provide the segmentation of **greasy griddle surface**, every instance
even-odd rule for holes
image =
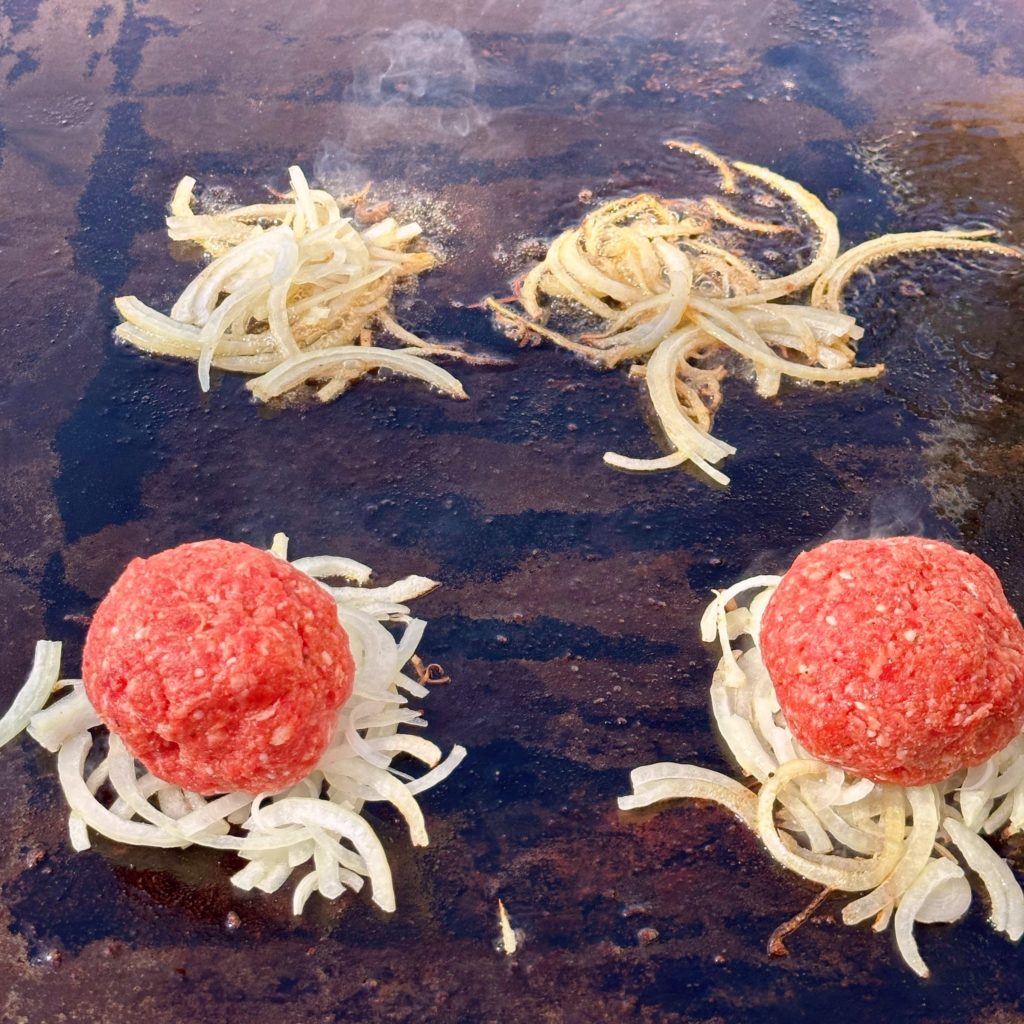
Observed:
[[[267,545],[276,529],[291,533],[295,554],[348,553],[374,565],[383,581],[408,572],[437,576],[446,587],[416,604],[430,623],[422,650],[453,676],[426,704],[435,739],[471,748],[463,768],[422,800],[433,844],[413,852],[393,815],[376,821],[392,852],[399,912],[387,921],[363,898],[312,902],[301,923],[290,917],[288,890],[268,899],[231,889],[236,860],[202,851],[137,851],[102,842],[84,856],[70,853],[53,758],[20,741],[0,754],[0,1021],[64,1021],[655,1021],[880,1019],[1019,1021],[1019,951],[989,930],[981,898],[959,925],[918,930],[935,979],[924,985],[899,964],[889,937],[841,927],[834,902],[790,940],[791,957],[770,960],[764,948],[772,928],[807,904],[814,891],[781,871],[724,810],[697,804],[626,817],[614,809],[632,766],[668,758],[727,768],[706,714],[712,656],[695,634],[709,588],[784,566],[796,551],[832,535],[907,528],[950,539],[992,562],[1019,612],[1024,606],[1024,445],[1019,280],[937,259],[916,275],[897,267],[851,295],[868,333],[861,356],[889,364],[882,380],[852,387],[787,387],[779,401],[760,401],[744,379],[730,381],[717,428],[739,447],[728,492],[681,472],[629,477],[601,466],[603,450],[656,455],[641,389],[621,372],[601,373],[549,348],[518,351],[467,304],[508,286],[519,244],[577,221],[580,190],[685,192],[687,164],[661,151],[663,137],[687,136],[795,176],[831,204],[850,243],[884,231],[989,221],[1021,236],[1022,19],[1014,4],[749,2],[543,4],[204,4],[118,0],[100,6],[14,1],[0,4],[6,96],[0,126],[4,345],[0,706],[10,703],[39,636],[65,640],[66,671],[76,671],[87,617],[129,557],[209,535]],[[113,295],[129,292],[165,309],[196,265],[176,261],[161,231],[165,200],[183,172],[252,200],[294,161],[335,174],[401,184],[412,206],[429,195],[451,259],[403,303],[410,327],[515,357],[507,371],[457,367],[472,400],[455,404],[410,382],[363,383],[330,408],[276,412],[254,407],[237,377],[222,377],[204,399],[190,367],[113,347]],[[496,952],[498,896],[524,937],[515,959]]]

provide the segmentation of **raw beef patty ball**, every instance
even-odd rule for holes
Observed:
[[[239,790],[253,793],[278,790],[298,781],[312,769],[328,743],[339,709],[351,693],[354,667],[346,635],[338,621],[335,603],[316,583],[284,561],[246,544],[212,540],[188,544],[130,563],[97,610],[88,633],[83,659],[85,692],[102,720],[155,776],[202,794]]]
[[[876,781],[913,786],[939,781],[960,768],[979,764],[1006,745],[1024,725],[1024,632],[994,573],[982,560],[940,542],[913,537],[832,542],[799,555],[770,600],[763,619],[759,645],[787,723],[801,744],[816,757]]]

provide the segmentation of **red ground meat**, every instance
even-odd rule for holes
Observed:
[[[279,790],[309,773],[328,743],[338,711],[351,692],[355,667],[332,598],[309,578],[275,556],[244,544],[212,540],[182,546],[130,563],[97,610],[88,633],[82,662],[86,694],[104,722],[154,775],[202,794],[236,790],[255,792]]]
[[[960,768],[979,764],[1006,745],[1024,725],[1024,632],[992,569],[976,557],[939,542],[913,537],[829,542],[797,558],[768,603],[759,642],[787,724],[806,749],[820,759],[876,781],[889,781],[910,786],[939,781]]]

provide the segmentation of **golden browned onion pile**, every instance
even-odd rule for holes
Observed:
[[[933,231],[886,235],[839,254],[840,238],[835,215],[801,185],[755,164],[728,162],[699,144],[670,141],[666,145],[703,158],[718,169],[722,193],[738,194],[741,183],[762,186],[801,211],[817,233],[816,250],[809,264],[780,278],[764,278],[745,251],[772,235],[777,249],[786,238],[799,238],[802,225],[749,218],[718,197],[670,200],[646,193],[607,202],[552,241],[545,258],[516,285],[525,318],[494,298],[485,301],[502,323],[524,336],[541,336],[607,368],[632,361],[631,374],[645,377],[652,404],[673,451],[651,460],[606,452],[605,462],[629,470],[660,470],[691,462],[718,483],[727,484],[729,478],[714,466],[736,449],[711,433],[714,412],[721,403],[726,354],[732,353],[750,362],[760,396],[776,396],[783,376],[799,380],[847,382],[878,376],[884,366],[855,366],[856,344],[864,332],[841,308],[843,287],[857,270],[894,254],[929,249],[979,250],[1022,258],[1024,252],[986,239],[993,232]],[[559,300],[604,322],[601,330],[572,336],[547,326],[552,300]],[[810,289],[808,303],[782,301]]]
[[[257,375],[246,385],[257,398],[267,402],[309,382],[317,384],[316,396],[325,403],[337,397],[362,376],[381,369],[418,378],[457,399],[467,398],[457,378],[429,361],[435,355],[485,364],[496,360],[425,341],[400,326],[392,317],[392,296],[397,284],[434,266],[433,254],[409,248],[421,235],[421,226],[387,216],[362,226],[341,211],[351,207],[358,211],[366,191],[338,198],[323,190],[310,188],[299,166],[288,168],[292,188],[280,201],[198,214],[192,210],[195,179],[185,176],[175,191],[167,223],[170,239],[198,244],[212,257],[165,315],[129,295],[115,300],[123,322],[116,329],[117,337],[146,352],[196,360],[201,388],[209,391],[211,368]],[[376,332],[384,332],[404,347],[387,348],[377,345]]]

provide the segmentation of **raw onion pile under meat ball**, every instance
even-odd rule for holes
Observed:
[[[711,684],[711,704],[717,726],[748,784],[694,765],[663,763],[638,768],[631,774],[633,793],[618,802],[626,810],[677,798],[711,799],[727,807],[754,830],[777,862],[829,890],[862,894],[842,908],[847,925],[871,920],[880,932],[893,920],[898,947],[907,965],[924,977],[928,972],[913,935],[914,922],[954,922],[972,902],[966,870],[978,875],[989,898],[991,925],[1016,942],[1024,933],[1024,893],[1009,866],[983,836],[1024,830],[1024,738],[1021,734],[1023,632],[992,571],[980,561],[937,542],[910,537],[860,542],[833,542],[799,557],[786,575],[751,577],[717,594],[701,621],[704,641],[718,639],[722,654]]]
[[[154,847],[200,846],[237,852],[248,864],[231,879],[240,888],[275,892],[297,871],[307,868],[293,891],[293,910],[299,915],[313,891],[331,900],[370,881],[374,901],[387,912],[396,908],[387,852],[362,809],[369,802],[389,802],[405,819],[414,845],[426,845],[429,839],[416,795],[445,779],[466,755],[457,745],[446,758],[429,739],[400,729],[427,724],[407,702],[428,696],[428,688],[402,671],[414,656],[426,624],[410,617],[406,602],[435,588],[436,582],[414,575],[383,588],[368,588],[371,569],[350,559],[326,555],[287,562],[287,538],[279,533],[270,552],[220,541],[192,543],[131,564],[98,610],[84,656],[86,681],[60,679],[60,644],[41,640],[29,679],[0,723],[0,747],[25,729],[46,749],[57,752],[59,778],[69,807],[71,843],[79,850],[90,847],[90,830],[119,843]],[[429,770],[416,779],[392,765],[397,756],[424,763]],[[54,690],[70,691],[42,711]],[[102,756],[89,759],[95,742]]]

